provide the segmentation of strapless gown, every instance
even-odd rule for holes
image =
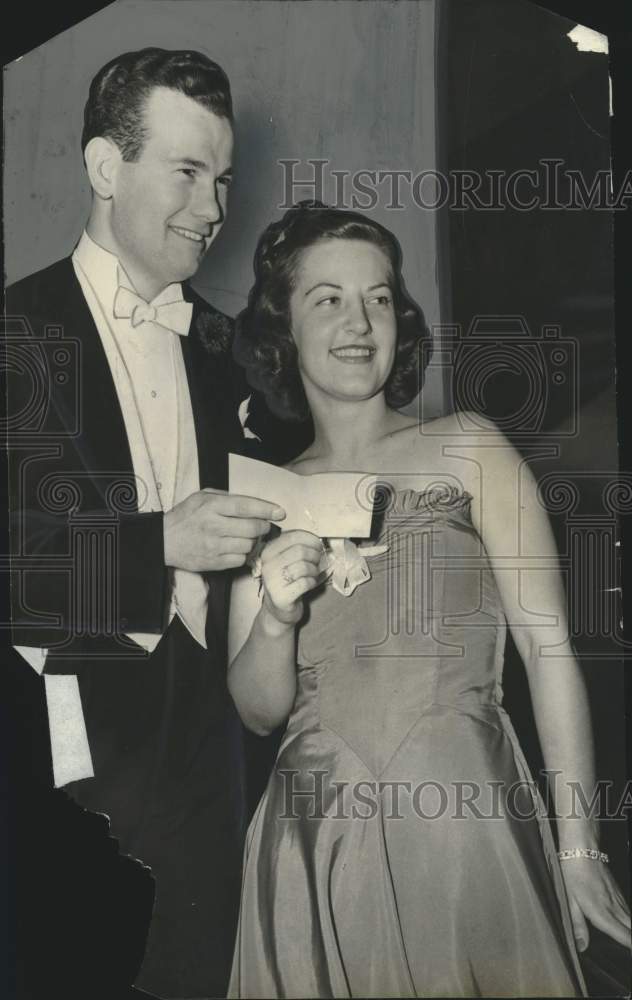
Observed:
[[[501,681],[506,623],[486,552],[470,520],[469,495],[454,490],[394,493],[385,505],[379,539],[389,549],[366,560],[372,577],[346,598],[328,585],[313,594],[298,640],[298,683],[296,699],[269,783],[248,830],[240,916],[229,994],[233,997],[564,997],[586,995],[552,835],[513,728],[502,706]]]

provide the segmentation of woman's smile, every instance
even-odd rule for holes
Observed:
[[[330,353],[339,361],[346,364],[367,364],[372,360],[376,352],[376,348],[369,345],[344,345],[339,347],[330,349]]]

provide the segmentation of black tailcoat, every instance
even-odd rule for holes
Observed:
[[[169,572],[163,562],[163,513],[140,513],[130,450],[109,363],[69,257],[6,290],[13,643],[49,648],[44,673],[77,674],[95,775],[65,788],[84,807],[107,814],[123,851],[150,865],[156,879],[156,907],[140,983],[146,990],[181,996],[221,995],[230,962],[246,814],[242,730],[225,686],[228,573],[208,573],[207,652],[194,642],[177,618],[168,627]],[[239,404],[250,392],[231,355],[232,322],[184,285],[184,296],[194,304],[190,334],[181,339],[196,431],[200,487],[227,488],[228,451],[243,451],[244,441],[238,415]],[[258,399],[253,403],[267,434],[275,434],[275,457],[285,430]],[[149,656],[124,637],[129,632],[164,633],[155,651]]]

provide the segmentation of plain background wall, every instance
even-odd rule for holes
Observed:
[[[206,258],[194,282],[198,290],[216,306],[233,316],[244,305],[252,275],[252,258],[258,234],[281,213],[285,175],[278,159],[299,159],[295,177],[309,176],[308,158],[329,159],[331,170],[411,170],[413,174],[436,167],[435,116],[435,0],[402,3],[317,0],[303,3],[265,0],[121,0],[11,64],[5,72],[5,265],[8,284],[72,252],[89,211],[90,197],[80,149],[83,108],[91,78],[103,64],[121,52],[149,46],[198,49],[220,62],[231,79],[236,116],[236,172],[225,227]],[[402,210],[387,209],[389,185],[383,184],[381,201],[370,215],[394,231],[403,249],[406,285],[432,325],[441,322],[435,213],[414,207],[407,188],[402,185]],[[423,393],[427,416],[442,411],[441,379],[430,377]],[[296,189],[295,198],[314,196],[312,189]],[[334,198],[333,179],[324,196]]]

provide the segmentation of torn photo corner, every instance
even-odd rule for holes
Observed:
[[[229,491],[234,494],[256,497],[280,505],[286,511],[286,518],[278,525],[284,530],[306,530],[322,538],[370,538],[377,476],[371,474],[352,472],[321,473],[308,476],[303,476],[271,464],[231,453],[229,457]]]

